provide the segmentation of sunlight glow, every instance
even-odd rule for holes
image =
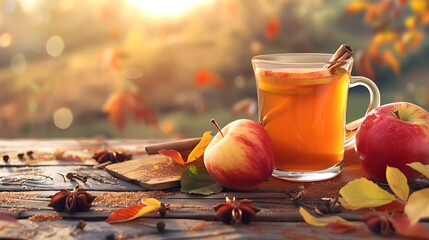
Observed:
[[[167,16],[177,16],[181,15],[202,3],[208,0],[128,0],[133,4],[139,8],[144,12],[150,14],[160,16],[160,15]]]

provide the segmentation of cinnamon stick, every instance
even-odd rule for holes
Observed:
[[[350,45],[346,44],[342,44],[332,56],[330,60],[329,61],[330,63],[325,65],[322,69],[326,69],[330,70],[331,73],[334,73],[337,68],[343,65],[345,60],[346,60],[353,56],[352,55],[354,51]]]
[[[157,154],[159,150],[164,149],[171,150],[175,150],[182,153],[190,152],[197,145],[201,139],[202,138],[189,138],[191,139],[186,139],[171,141],[160,143],[149,145],[145,147],[146,152],[150,155]]]

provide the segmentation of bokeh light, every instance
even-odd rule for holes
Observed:
[[[27,67],[27,61],[24,55],[20,54],[16,54],[11,60],[10,64],[10,68],[12,72],[18,75],[23,73],[26,71]]]
[[[415,92],[415,96],[417,104],[424,106],[425,106],[429,105],[429,88],[425,86],[420,86]]]
[[[73,114],[70,109],[66,108],[61,108],[54,112],[54,122],[55,126],[61,129],[65,129],[69,128],[73,121]]]
[[[0,35],[0,47],[5,47],[3,48],[9,47],[12,42],[12,35],[10,33],[6,32]]]
[[[57,57],[61,55],[63,52],[65,45],[63,39],[59,36],[55,35],[48,39],[46,43],[46,50],[49,55],[53,57]]]

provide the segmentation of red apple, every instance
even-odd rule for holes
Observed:
[[[212,119],[219,131],[212,140],[205,150],[204,155],[204,163],[209,175],[213,178],[220,184],[230,189],[241,190],[249,189],[266,180],[271,176],[274,168],[274,161],[275,157],[273,145],[269,136],[265,129],[257,122],[246,119],[239,119],[230,123],[221,130],[219,126]]]
[[[407,163],[418,162],[425,164],[429,164],[429,113],[419,106],[405,102],[398,102],[380,106],[369,113],[360,126],[356,135],[356,140],[355,149],[361,164],[364,169],[373,180],[380,182],[386,182],[386,165],[398,168],[407,176],[409,182],[415,180],[420,174],[406,165]]]

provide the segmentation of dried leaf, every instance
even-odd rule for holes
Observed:
[[[384,51],[382,55],[382,59],[385,64],[389,65],[396,74],[399,74],[400,70],[400,66],[399,62],[396,58],[393,53],[390,49],[388,49]]]
[[[211,141],[212,140],[211,131],[206,131],[203,135],[200,141],[191,152],[188,157],[187,162],[188,163],[190,163],[198,159],[199,158],[203,155],[206,148]]]
[[[106,220],[106,222],[111,223],[126,222],[140,217],[148,213],[158,210],[160,204],[156,199],[155,201],[151,200],[147,201],[144,202],[149,203],[149,205],[143,204],[132,205],[132,206],[126,208],[122,208],[115,211],[111,213],[111,214]],[[156,200],[159,204],[156,204],[155,202]]]
[[[300,215],[301,215],[305,222],[313,226],[327,226],[329,223],[340,222],[345,224],[354,225],[354,224],[338,216],[318,217],[320,218],[315,217],[302,207],[300,207],[299,210]]]
[[[346,8],[345,12],[348,14],[355,14],[360,12],[364,10],[368,7],[369,4],[365,1],[361,0],[357,0],[357,1],[350,2]]]
[[[181,191],[187,193],[194,194],[209,195],[223,191],[223,187],[214,180],[208,173],[204,165],[198,166],[191,164],[187,168],[182,174],[181,179]]]
[[[352,225],[348,223],[345,223],[337,221],[335,222],[328,223],[328,226],[327,224],[326,229],[329,233],[338,234],[346,233],[354,231],[360,228],[358,227],[360,226],[352,224],[354,225]]]
[[[414,163],[405,164],[408,166],[412,168],[423,175],[427,178],[429,179],[429,165],[425,165],[420,162],[412,162]]]
[[[214,86],[220,89],[225,87],[224,81],[217,75],[206,69],[199,69],[195,75],[195,83],[197,86],[201,86],[210,85]]]
[[[278,35],[280,27],[280,22],[278,18],[279,17],[271,17],[267,23],[265,30],[265,34],[267,38],[268,39],[272,40],[273,39]]]
[[[179,151],[173,150],[162,149],[157,152],[165,156],[169,157],[174,161],[179,164],[185,166],[186,164],[183,159]]]
[[[422,239],[429,239],[429,234],[419,223],[413,224],[410,221],[406,216],[402,215],[397,215],[389,219],[390,223],[392,224],[394,228],[396,233],[402,236],[417,239],[415,238]]]
[[[423,189],[415,192],[410,195],[407,203],[405,207],[405,212],[411,222],[411,224],[413,224],[417,223],[420,219],[425,217],[429,217],[429,188],[425,189]]]
[[[387,182],[393,193],[405,202],[407,201],[409,194],[409,188],[407,178],[398,168],[387,166],[386,172],[386,176]]]
[[[387,204],[377,207],[375,207],[376,210],[382,212],[403,212],[405,207],[404,202],[397,200],[395,200]]]
[[[381,206],[389,203],[395,200],[395,196],[383,189],[373,182],[367,179],[363,178],[359,178],[348,182],[345,186],[341,188],[339,192],[347,203],[354,208],[364,208]]]

